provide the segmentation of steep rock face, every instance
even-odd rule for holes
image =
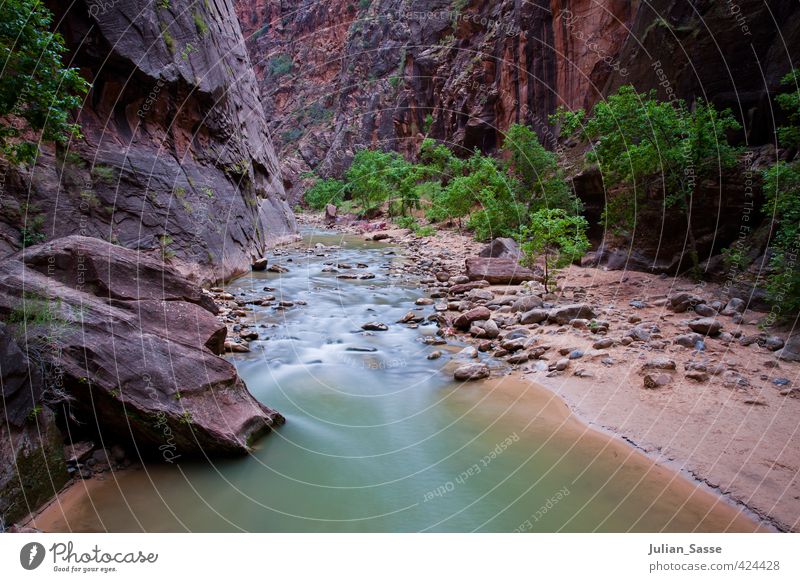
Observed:
[[[222,350],[226,329],[212,313],[217,309],[199,289],[186,283],[179,273],[160,262],[95,238],[72,236],[26,249],[0,265],[0,315],[26,337],[25,354],[34,354],[44,371],[45,387],[40,393],[68,401],[69,416],[62,419],[63,423],[74,417],[81,421],[72,430],[95,430],[100,440],[131,442],[143,457],[169,453],[170,457],[244,453],[252,440],[284,421],[282,416],[257,402],[249,393],[231,364],[216,355]]]
[[[32,363],[18,344],[19,339],[7,325],[0,323],[0,425],[0,532],[50,498],[63,486],[67,479],[66,468],[64,464],[61,434],[56,426],[53,412],[41,405],[44,387],[39,367]]]
[[[597,244],[605,233],[598,225],[606,193],[602,182],[575,162],[582,152],[558,142],[558,130],[547,121],[557,107],[588,108],[623,84],[634,84],[640,91],[656,90],[661,98],[705,99],[732,110],[745,127],[739,140],[750,147],[771,143],[775,121],[781,123],[781,114],[772,109],[771,98],[800,48],[800,4],[787,2],[770,4],[757,0],[735,2],[660,0],[644,3],[637,0],[538,0],[530,2],[474,0],[374,0],[369,4],[337,0],[308,1],[262,0],[254,3],[237,0],[236,6],[264,94],[274,103],[267,112],[281,156],[290,199],[296,201],[306,186],[301,174],[310,169],[324,176],[341,174],[357,148],[368,146],[398,150],[412,157],[425,135],[441,140],[462,153],[478,148],[489,153],[502,144],[503,133],[514,121],[530,124],[576,178],[576,192],[585,200]],[[704,261],[735,240],[747,205],[758,201],[758,159],[776,158],[774,151],[760,151],[720,182],[703,184],[692,226]],[[672,271],[684,266],[676,258],[684,248],[688,226],[679,213],[655,212],[645,217],[632,240],[612,241],[623,251],[640,252],[641,264]]]
[[[93,85],[79,116],[85,138],[74,142],[67,151],[46,151],[33,168],[21,171],[3,166],[3,216],[0,228],[0,248],[8,252],[18,249],[23,238],[29,243],[75,233],[102,238],[125,247],[164,253],[183,273],[200,281],[218,280],[246,270],[266,245],[294,232],[294,220],[286,200],[254,76],[230,0],[153,2],[145,0],[112,3],[49,3],[72,52],[72,62]]]

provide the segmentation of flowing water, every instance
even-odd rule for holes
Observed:
[[[258,443],[254,453],[241,459],[153,466],[79,484],[39,516],[37,525],[49,531],[720,531],[753,531],[759,528],[747,515],[671,470],[658,465],[619,440],[584,427],[549,391],[509,375],[488,382],[454,383],[450,371],[459,357],[452,348],[436,361],[425,357],[437,348],[421,341],[438,330],[433,324],[413,328],[393,323],[413,308],[429,315],[433,307],[416,307],[413,302],[424,294],[417,283],[397,273],[404,262],[415,260],[386,246],[324,232],[307,233],[306,242],[341,246],[337,250],[289,252],[272,260],[290,268],[288,274],[253,273],[230,284],[229,292],[256,296],[272,293],[286,300],[307,302],[288,308],[256,307],[253,317],[263,338],[251,344],[252,352],[231,358],[254,395],[286,416],[287,424]],[[375,274],[375,279],[346,280],[324,270],[327,263],[348,263],[355,267],[338,273]],[[360,326],[369,320],[387,323],[389,331],[365,333]]]

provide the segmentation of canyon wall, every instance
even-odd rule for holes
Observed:
[[[119,442],[141,459],[245,453],[257,437],[283,421],[282,417],[253,399],[231,364],[219,357],[226,332],[212,300],[197,287],[247,271],[267,246],[295,233],[294,217],[287,203],[260,96],[231,0],[111,0],[47,3],[70,51],[68,61],[93,85],[77,117],[84,136],[61,148],[44,143],[35,165],[18,167],[0,160],[0,505],[0,531],[53,496],[68,479],[63,445],[88,438],[104,446]]]
[[[497,150],[510,123],[530,124],[575,178],[576,193],[584,200],[596,245],[608,234],[598,225],[606,196],[601,176],[581,167],[582,146],[559,143],[558,131],[547,119],[559,107],[587,109],[625,83],[643,91],[654,89],[664,100],[674,94],[690,103],[702,98],[731,109],[745,127],[737,141],[755,149],[739,169],[712,183],[701,184],[691,227],[700,246],[701,261],[709,261],[736,237],[748,199],[745,191],[755,189],[758,205],[758,164],[776,158],[773,128],[783,119],[771,100],[800,50],[800,5],[792,2],[737,1],[627,0],[494,0],[376,0],[370,1],[329,0],[293,2],[286,0],[236,1],[237,10],[268,108],[267,113],[283,166],[284,181],[293,205],[310,182],[303,175],[310,170],[321,176],[339,176],[347,167],[355,150],[368,146],[394,149],[412,158],[425,135],[444,141],[463,155],[476,148],[488,153]],[[634,239],[616,242],[638,257],[628,266],[673,271],[682,267],[679,259],[685,247],[687,226],[681,213],[656,212],[640,225]]]
[[[15,251],[26,236],[30,243],[75,233],[101,238],[124,247],[167,256],[184,274],[204,283],[246,271],[268,244],[295,232],[293,216],[286,202],[278,164],[269,136],[259,92],[233,8],[229,0],[209,0],[205,2],[136,0],[123,2],[49,3],[59,30],[66,39],[71,62],[92,85],[78,117],[85,137],[55,151],[46,147],[35,166],[22,171],[4,166],[3,218],[0,227],[0,250]]]
[[[316,1],[260,0],[254,3],[237,0],[236,7],[267,106],[267,115],[286,171],[285,181],[296,199],[303,171],[337,174],[347,165],[354,149],[368,144],[413,153],[422,136],[429,135],[462,149],[492,151],[502,143],[503,133],[511,123],[520,122],[533,126],[545,142],[553,145],[555,129],[546,120],[558,107],[588,108],[621,85],[631,83],[642,91],[655,89],[666,99],[668,87],[690,103],[700,97],[729,108],[747,125],[743,138],[750,146],[772,142],[773,114],[769,99],[800,50],[800,7],[794,3],[768,3],[758,0],[731,2],[662,0],[646,3],[627,0],[600,2],[589,0],[430,0]]]

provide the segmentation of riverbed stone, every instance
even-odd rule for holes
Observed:
[[[648,374],[643,377],[643,387],[646,389],[656,389],[661,388],[668,385],[671,381],[671,377],[667,374],[663,374],[653,375]]]
[[[566,324],[570,321],[578,318],[593,319],[597,316],[592,306],[586,303],[575,303],[556,307],[548,311],[548,321],[557,324]]]
[[[720,314],[730,316],[743,313],[745,310],[746,304],[744,300],[740,298],[731,298],[728,302]]]
[[[669,358],[661,356],[648,360],[642,367],[643,370],[651,370],[655,369],[660,370],[676,370],[676,365],[675,361]]]
[[[717,312],[713,308],[706,304],[702,303],[694,306],[694,312],[698,315],[702,317],[713,317],[717,315]]]
[[[535,308],[522,314],[520,317],[520,323],[525,325],[529,325],[544,322],[548,317],[549,312],[545,309]]]
[[[680,346],[687,348],[694,349],[698,343],[703,341],[704,336],[698,333],[690,333],[681,335],[675,337],[674,343]]]
[[[454,372],[454,379],[458,381],[473,381],[483,379],[490,376],[490,370],[487,364],[480,363],[476,363],[472,364],[468,364],[458,367]]]
[[[512,311],[517,312],[528,312],[534,309],[542,308],[543,300],[539,297],[535,295],[525,295],[515,300],[512,305]]]
[[[611,338],[603,338],[593,343],[593,349],[599,350],[606,349],[614,345],[614,340]]]
[[[689,326],[692,331],[705,335],[716,336],[714,335],[719,335],[722,329],[722,324],[715,318],[708,317],[704,318],[696,319],[689,322]]]
[[[374,321],[370,321],[372,322],[367,322],[362,325],[361,329],[368,331],[388,331],[388,326],[382,322]]]
[[[473,322],[480,320],[488,320],[491,316],[491,312],[488,308],[481,306],[464,312],[455,319],[453,323],[454,327],[464,330],[468,330]]]

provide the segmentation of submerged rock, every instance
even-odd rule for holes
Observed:
[[[365,323],[360,328],[367,331],[388,331],[388,327],[385,323],[374,321],[369,322]]]

